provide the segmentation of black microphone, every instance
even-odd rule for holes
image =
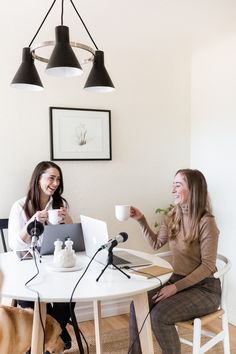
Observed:
[[[32,238],[32,246],[36,244],[39,237],[43,232],[44,230],[44,225],[40,222],[36,220],[36,217],[35,220],[29,223],[27,227],[27,232]]]
[[[114,239],[112,239],[105,244],[100,247],[99,250],[99,251],[103,249],[107,249],[110,250],[112,249],[120,243],[127,241],[128,237],[128,234],[124,232],[120,232]]]

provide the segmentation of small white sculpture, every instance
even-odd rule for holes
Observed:
[[[54,256],[53,262],[55,266],[64,268],[74,267],[76,264],[76,257],[75,252],[72,247],[73,245],[73,241],[68,238],[65,242],[65,246],[66,247],[62,248],[63,242],[59,240],[55,241],[54,244],[55,245]]]

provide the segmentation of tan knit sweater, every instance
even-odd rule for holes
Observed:
[[[182,290],[191,286],[208,277],[211,277],[216,270],[216,262],[217,250],[219,231],[215,222],[215,217],[207,215],[203,216],[200,222],[200,228],[199,239],[193,242],[189,246],[184,240],[184,234],[188,234],[189,226],[188,212],[183,210],[183,216],[181,224],[181,228],[179,234],[175,240],[168,240],[168,217],[166,217],[156,233],[151,230],[144,216],[141,217],[138,221],[142,229],[144,237],[152,247],[156,250],[160,248],[168,242],[169,244],[169,248],[172,254],[172,265],[175,274],[184,275],[185,277],[175,283],[178,291]]]

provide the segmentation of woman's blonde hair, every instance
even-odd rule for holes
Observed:
[[[184,236],[187,243],[191,243],[199,237],[199,223],[203,215],[207,213],[207,214],[212,215],[212,211],[209,199],[208,192],[207,184],[206,180],[204,176],[199,170],[194,169],[181,169],[176,172],[176,174],[174,175],[181,174],[187,185],[189,192],[189,196],[187,205],[188,211],[189,221],[189,234]],[[169,214],[170,218],[169,227],[169,235],[170,239],[175,239],[180,230],[181,219],[182,217],[182,212],[181,207],[178,205],[171,210]]]

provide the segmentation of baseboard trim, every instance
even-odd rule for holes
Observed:
[[[120,299],[107,301],[103,301],[101,304],[102,313],[102,317],[107,317],[119,315],[129,313],[130,302],[132,301],[132,298],[124,298]],[[80,322],[86,321],[95,319],[94,318],[93,311],[93,303],[91,302],[78,302],[77,304],[76,302],[75,312],[77,320]]]

